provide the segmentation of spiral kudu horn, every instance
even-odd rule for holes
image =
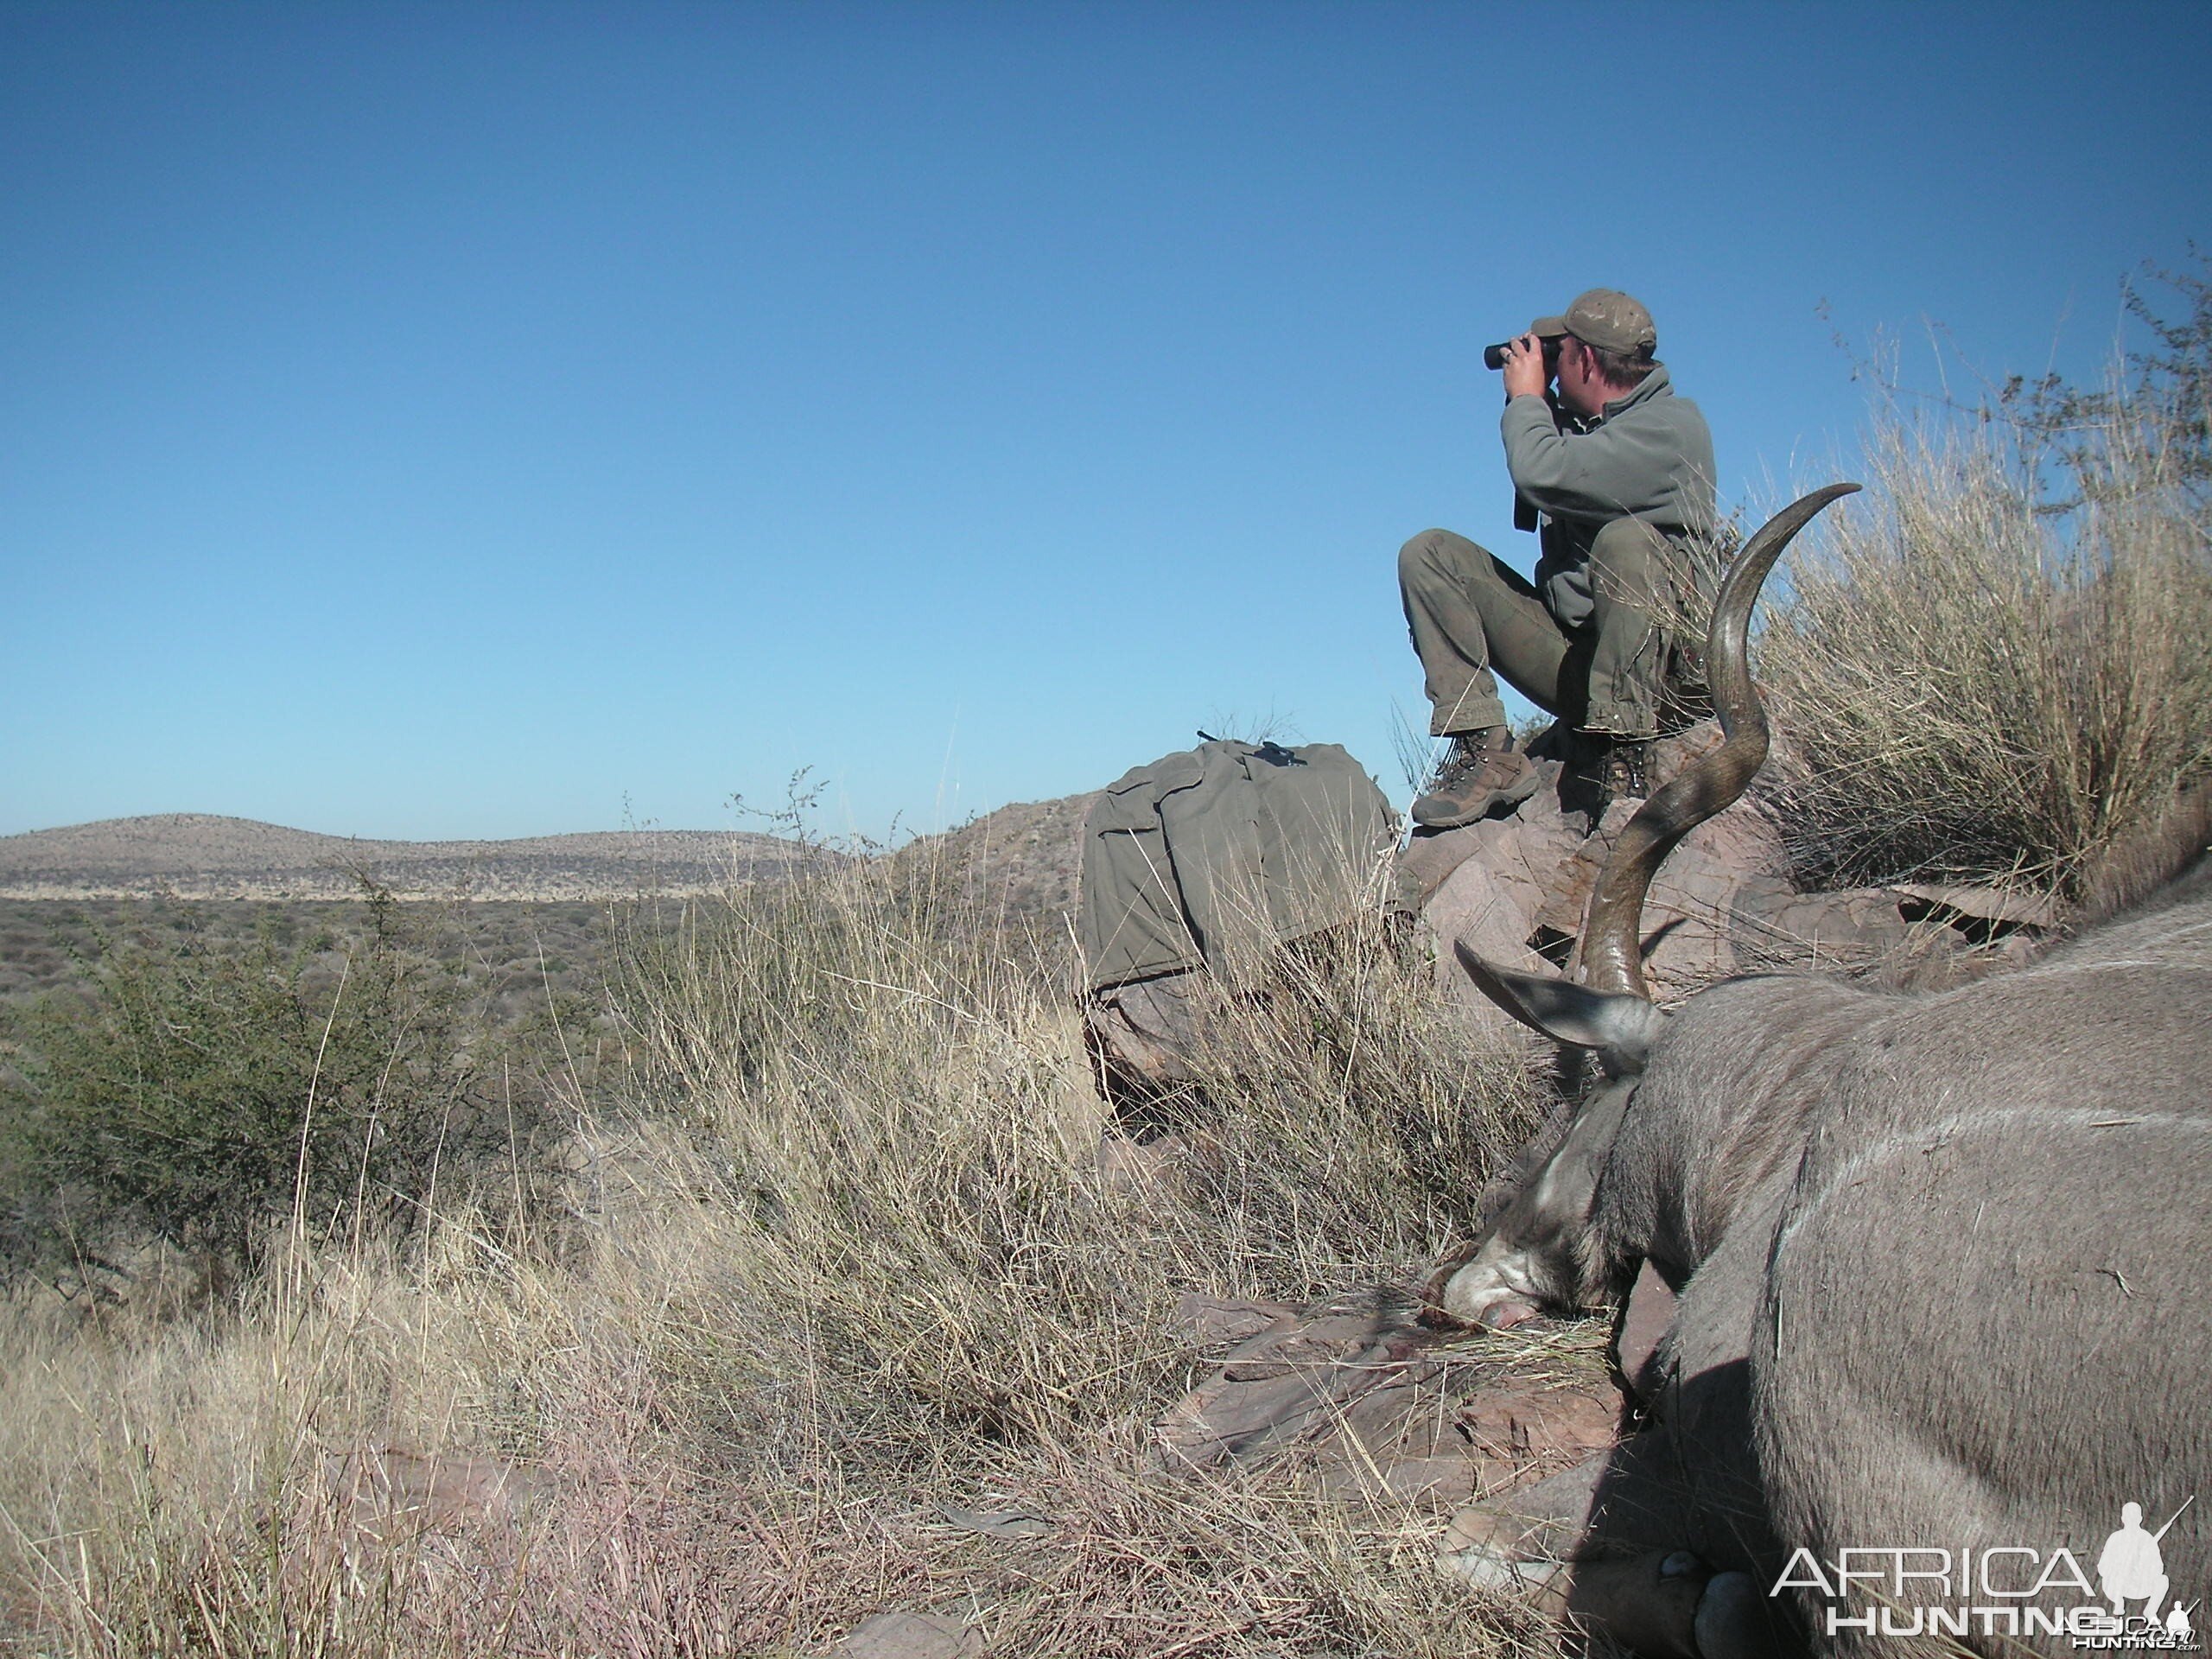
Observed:
[[[1747,633],[1751,613],[1764,579],[1780,554],[1802,527],[1829,503],[1861,487],[1845,482],[1805,495],[1774,517],[1742,549],[1722,584],[1711,621],[1707,658],[1711,690],[1725,741],[1719,748],[1688,767],[1653,794],[1625,826],[1594,885],[1583,931],[1583,982],[1592,989],[1646,996],[1639,930],[1641,913],[1652,879],[1671,850],[1693,830],[1739,798],[1767,756],[1770,734],[1748,665]]]

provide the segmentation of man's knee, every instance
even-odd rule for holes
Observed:
[[[1402,592],[1460,595],[1491,578],[1492,560],[1486,550],[1465,537],[1448,530],[1430,529],[1409,539],[1400,548],[1398,571]]]
[[[1618,583],[1640,585],[1646,582],[1656,561],[1663,556],[1667,545],[1663,534],[1647,522],[1632,517],[1613,520],[1601,527],[1591,544],[1591,563],[1594,573],[1612,577]]]
[[[1427,530],[1404,542],[1397,558],[1401,586],[1417,585],[1434,575],[1446,574],[1452,561],[1448,543],[1465,540],[1452,532],[1439,529]]]
[[[1642,613],[1663,607],[1669,545],[1662,533],[1643,520],[1624,518],[1603,525],[1592,543],[1589,571],[1592,594],[1599,604],[1623,607]]]

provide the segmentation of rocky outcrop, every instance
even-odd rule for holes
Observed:
[[[2047,906],[2034,899],[1988,888],[1904,884],[1820,893],[1798,893],[1779,829],[1757,799],[1746,799],[1697,827],[1671,855],[1654,881],[1643,915],[1647,977],[1662,1000],[1673,1000],[1730,975],[1789,969],[1858,969],[1881,964],[1923,981],[1960,976],[2022,951],[2053,922]],[[1560,760],[1538,759],[1541,786],[1510,816],[1442,832],[1415,830],[1401,858],[1422,894],[1421,925],[1433,950],[1440,988],[1470,1007],[1488,1009],[1452,958],[1454,940],[1500,965],[1548,972],[1570,964],[1592,885],[1637,802],[1615,802],[1594,824]],[[1719,744],[1719,728],[1708,721],[1655,745],[1651,769],[1655,786]]]
[[[1310,1307],[1186,1295],[1178,1319],[1181,1334],[1218,1359],[1208,1375],[1153,1426],[1153,1463],[1166,1473],[1197,1473],[1293,1459],[1310,1470],[1324,1491],[1418,1502],[1442,1510],[1573,1466],[1611,1443],[1621,1406],[1594,1338],[1535,1342],[1499,1332],[1440,1333],[1421,1325],[1409,1298],[1364,1290]]]

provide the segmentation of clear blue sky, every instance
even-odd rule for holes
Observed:
[[[0,4],[0,833],[158,810],[215,811],[365,836],[505,836],[609,826],[731,827],[730,795],[772,801],[803,766],[828,784],[826,829],[932,829],[1007,801],[1072,792],[1240,720],[1348,745],[1402,799],[1392,728],[1421,704],[1392,575],[1397,543],[1431,524],[1456,527],[1522,563],[1479,347],[1601,283],[1648,302],[1669,365],[1715,429],[1726,505],[1847,470],[1864,406],[1844,350],[1889,328],[1929,377],[1929,320],[1986,371],[2094,372],[2116,334],[2121,276],[2212,235],[2212,6],[1231,4]]]

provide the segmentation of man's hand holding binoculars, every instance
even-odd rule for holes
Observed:
[[[1532,332],[1502,346],[1503,387],[1507,398],[1525,395],[1543,396],[1548,388],[1553,371],[1547,360],[1542,340]]]

